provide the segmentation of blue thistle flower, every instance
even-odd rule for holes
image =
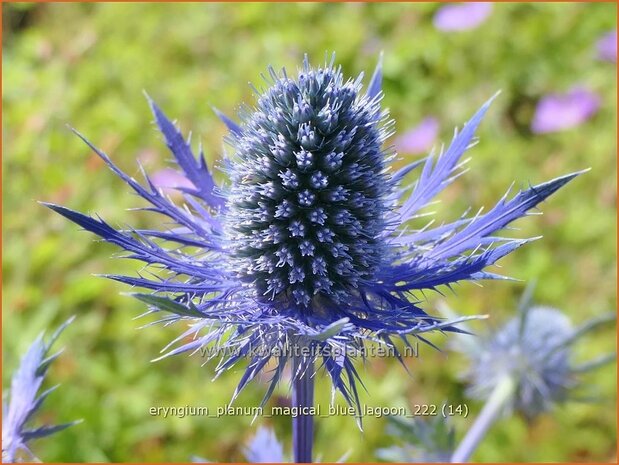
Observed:
[[[314,359],[319,360],[337,389],[349,403],[359,406],[352,352],[370,341],[382,342],[397,352],[395,343],[433,330],[459,331],[454,324],[426,314],[418,297],[425,290],[462,281],[499,278],[483,270],[528,241],[498,237],[495,233],[520,217],[579,174],[573,173],[502,198],[491,211],[439,226],[416,229],[412,222],[429,202],[461,173],[463,153],[471,146],[475,132],[490,104],[489,100],[455,136],[448,149],[394,171],[389,167],[396,154],[383,144],[392,133],[393,123],[381,105],[382,68],[379,62],[365,93],[362,89],[362,76],[348,81],[333,61],[314,69],[306,59],[296,78],[269,68],[268,89],[259,91],[256,106],[242,108],[240,125],[218,112],[230,131],[227,140],[235,150],[223,167],[231,182],[220,186],[215,183],[201,151],[196,159],[187,140],[154,103],[149,100],[157,124],[178,165],[195,187],[178,187],[185,197],[184,205],[176,205],[146,177],[146,187],[117,168],[108,156],[77,133],[133,190],[150,203],[149,210],[169,218],[176,226],[152,230],[119,230],[97,217],[91,217],[58,205],[46,204],[54,211],[128,252],[129,256],[163,272],[150,277],[107,276],[112,279],[153,292],[134,294],[154,311],[170,312],[163,322],[190,321],[194,323],[169,346],[164,356],[197,351],[206,346],[227,348],[216,369],[219,374],[247,356],[249,363],[234,396],[274,358],[277,363],[263,402],[269,397],[297,348],[308,348],[311,360],[295,364],[292,381],[313,376]],[[405,179],[416,167],[422,167],[418,180],[410,186]]]
[[[460,443],[451,458],[451,463],[467,462],[490,427],[502,414],[517,412],[521,414],[529,421],[535,420],[538,416],[573,397],[580,384],[580,374],[598,367],[615,359],[617,354],[608,354],[581,364],[575,364],[573,360],[572,345],[587,333],[599,327],[607,325],[616,319],[616,314],[607,314],[590,320],[575,329],[569,318],[559,310],[547,307],[531,305],[531,297],[534,286],[529,286],[522,297],[519,307],[519,314],[497,330],[475,340],[456,338],[455,347],[470,359],[471,364],[465,376],[469,383],[468,394],[472,397],[485,400],[485,404],[477,418]],[[447,307],[442,307],[443,314],[453,317],[454,313]]]
[[[49,367],[62,351],[48,356],[49,350],[65,328],[74,320],[71,318],[57,329],[48,342],[44,341],[42,333],[29,348],[12,378],[8,406],[3,403],[2,442],[2,463],[10,463],[37,460],[29,448],[30,441],[51,435],[80,422],[78,421],[57,425],[45,425],[32,429],[27,426],[46,399],[58,386],[51,387],[37,396]]]
[[[586,364],[574,364],[572,345],[584,335],[595,328],[609,324],[616,318],[614,314],[609,314],[590,320],[579,327],[574,328],[569,318],[557,309],[541,306],[522,308],[520,315],[510,320],[502,327],[486,336],[481,338],[471,347],[462,346],[461,350],[471,358],[471,365],[465,377],[469,380],[468,393],[471,397],[486,400],[503,380],[509,378],[513,386],[507,410],[520,412],[529,420],[533,420],[543,413],[551,410],[555,405],[567,401],[579,387],[579,374],[615,359],[615,354],[606,355]]]

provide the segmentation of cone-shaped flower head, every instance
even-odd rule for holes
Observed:
[[[47,206],[92,232],[128,251],[130,257],[165,271],[150,277],[109,276],[122,282],[154,292],[135,295],[153,310],[172,313],[161,321],[191,320],[193,324],[173,342],[180,344],[165,355],[211,348],[226,348],[216,371],[222,372],[244,357],[251,359],[236,393],[274,358],[277,363],[265,398],[271,394],[296,348],[303,347],[321,364],[305,363],[297,366],[322,366],[347,401],[358,404],[353,353],[371,339],[395,349],[394,337],[406,340],[432,330],[457,331],[453,323],[431,317],[420,307],[422,291],[462,281],[498,277],[483,270],[527,241],[498,237],[496,232],[522,216],[577,175],[571,174],[505,197],[492,210],[436,227],[415,222],[419,212],[462,171],[461,157],[474,141],[474,133],[491,102],[486,103],[454,138],[446,151],[392,170],[393,153],[383,145],[393,126],[381,104],[382,65],[377,66],[366,90],[362,90],[362,77],[348,81],[332,62],[315,69],[306,59],[296,78],[269,68],[268,88],[258,92],[257,106],[243,108],[240,125],[218,112],[231,133],[227,139],[235,150],[224,164],[230,183],[218,186],[208,169],[202,151],[197,159],[179,131],[151,101],[156,122],[177,163],[193,187],[178,185],[185,198],[182,206],[176,204],[146,176],[147,188],[117,168],[106,155],[80,136],[136,192],[150,203],[149,210],[168,217],[176,226],[153,230],[118,230],[101,220],[55,205]],[[424,166],[415,184],[406,183],[407,175],[419,166]]]
[[[361,281],[372,277],[386,257],[384,232],[391,182],[386,170],[388,158],[382,148],[386,133],[382,124],[386,117],[380,107],[380,98],[362,93],[360,80],[345,81],[340,70],[332,67],[312,69],[307,62],[296,80],[271,72],[272,86],[258,99],[257,108],[245,118],[242,132],[232,137],[237,159],[229,170],[232,183],[228,198],[227,228],[229,232],[232,269],[238,270],[238,277],[254,284],[258,298],[281,301],[302,312],[320,297],[345,300]]]
[[[496,332],[486,338],[482,338],[475,349],[465,351],[471,358],[472,363],[467,376],[470,381],[469,394],[476,398],[487,399],[498,384],[507,377],[511,378],[515,386],[510,408],[521,413],[528,419],[533,419],[542,413],[549,410],[556,404],[567,400],[578,385],[578,374],[585,369],[590,369],[612,359],[614,355],[602,357],[591,364],[577,366],[573,360],[573,343],[585,333],[598,326],[609,323],[614,316],[608,315],[588,322],[579,328],[574,328],[566,315],[560,311],[552,308],[538,306],[523,310],[521,314],[510,320]]]

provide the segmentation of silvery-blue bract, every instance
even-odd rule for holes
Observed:
[[[395,348],[394,341],[436,330],[457,331],[452,322],[445,322],[427,314],[420,299],[424,291],[466,280],[498,278],[484,269],[528,241],[497,237],[496,232],[522,216],[577,175],[570,174],[502,198],[490,211],[436,226],[414,222],[424,207],[462,172],[461,156],[472,145],[475,131],[491,102],[487,102],[453,139],[448,149],[395,170],[390,166],[395,155],[384,143],[391,133],[392,123],[382,105],[382,72],[380,63],[364,92],[361,77],[348,81],[333,61],[315,69],[306,59],[296,78],[269,68],[268,89],[258,92],[256,105],[242,109],[240,125],[223,116],[234,152],[224,163],[230,182],[217,186],[201,151],[197,159],[180,132],[151,101],[156,122],[178,165],[195,187],[181,189],[185,202],[178,206],[146,177],[146,187],[117,168],[104,153],[82,138],[128,185],[151,205],[147,209],[168,218],[155,230],[119,230],[100,220],[53,204],[48,207],[128,252],[129,257],[146,263],[152,273],[108,277],[153,292],[135,295],[156,311],[168,311],[165,323],[184,319],[192,325],[172,343],[179,343],[167,355],[210,348],[227,349],[220,354],[219,374],[244,358],[250,358],[235,395],[274,358],[275,366],[265,399],[270,395],[297,347],[308,348],[349,403],[358,403],[356,384],[358,375],[352,362],[354,349],[361,349],[369,339]],[[417,167],[421,171],[412,185],[407,176]]]

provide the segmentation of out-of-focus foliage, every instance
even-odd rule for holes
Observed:
[[[416,417],[412,419],[390,415],[387,419],[387,433],[397,444],[377,451],[376,456],[382,461],[401,463],[432,463],[449,462],[455,448],[455,432],[444,417],[440,416]]]
[[[205,145],[209,163],[214,164],[223,150],[224,127],[211,110],[212,105],[232,115],[240,102],[252,102],[249,80],[259,86],[266,64],[295,69],[306,51],[315,62],[334,50],[347,75],[372,69],[380,51],[385,50],[385,105],[390,107],[400,134],[431,115],[440,121],[440,139],[444,141],[497,89],[503,90],[480,129],[481,143],[471,151],[473,169],[447,190],[436,210],[445,217],[457,218],[466,205],[488,206],[515,180],[535,183],[589,166],[593,169],[541,207],[547,214],[520,221],[520,236],[545,235],[501,262],[507,275],[538,280],[535,301],[564,309],[576,324],[616,306],[616,154],[616,74],[614,64],[597,60],[596,40],[617,25],[615,4],[495,4],[489,17],[473,31],[439,32],[431,23],[437,4],[5,4],[3,48],[3,387],[29,342],[44,328],[55,326],[72,314],[79,316],[64,342],[70,349],[57,363],[49,384],[63,383],[63,393],[48,399],[49,423],[66,418],[84,418],[84,423],[32,448],[48,461],[183,461],[196,454],[223,461],[242,460],[243,445],[253,433],[252,415],[215,418],[151,416],[150,407],[209,406],[213,414],[228,402],[240,373],[230,372],[211,384],[213,366],[200,367],[199,355],[149,363],[179,328],[135,329],[147,320],[131,320],[145,309],[140,303],[120,294],[127,288],[91,274],[129,272],[137,267],[134,262],[109,259],[114,247],[101,244],[35,203],[42,199],[97,213],[119,226],[131,217],[123,209],[142,205],[65,126],[77,127],[127,171],[138,176],[137,158],[152,172],[162,167],[169,156],[153,128],[143,89]],[[615,450],[616,372],[612,365],[591,374],[602,401],[596,404],[570,404],[530,428],[518,417],[499,424],[489,435],[474,459],[488,461],[611,461]],[[376,359],[360,370],[370,394],[361,398],[367,405],[402,407],[418,404],[463,403],[463,387],[456,379],[463,358],[421,346],[418,359],[407,360],[412,378],[393,359]],[[363,461],[393,442],[385,434],[385,418],[366,418],[362,434],[352,418],[341,415],[317,419],[315,449],[336,458],[351,450],[350,461]],[[529,129],[537,101],[546,94],[567,91],[581,85],[601,96],[599,112],[578,127],[561,132],[533,136]],[[487,283],[481,288],[467,284],[446,295],[452,308],[466,314],[493,312],[489,325],[508,317],[522,291],[522,283]],[[614,351],[614,334],[607,332],[582,346],[582,355]],[[291,441],[289,417],[257,419],[271,424],[285,445]],[[237,406],[257,406],[265,387],[255,384],[242,393]],[[331,387],[317,379],[317,398],[326,411]],[[288,386],[282,385],[267,407],[287,402]],[[472,419],[453,418],[460,435]],[[150,225],[154,218],[144,213],[136,227]],[[438,336],[432,342],[445,347],[446,338]],[[471,415],[480,407],[470,402]]]

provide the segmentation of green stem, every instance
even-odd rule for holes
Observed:
[[[495,387],[475,422],[463,439],[452,456],[451,463],[463,463],[467,462],[483,438],[490,427],[502,412],[514,393],[516,385],[514,380],[509,376],[505,376]]]

